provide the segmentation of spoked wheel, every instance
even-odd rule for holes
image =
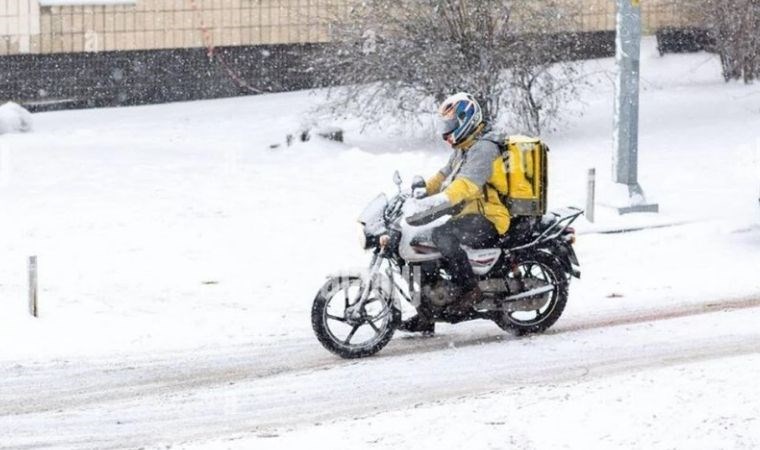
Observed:
[[[518,261],[506,280],[509,286],[521,286],[523,290],[539,289],[543,287],[554,286],[553,290],[543,293],[525,301],[521,301],[515,311],[504,312],[494,320],[497,325],[506,331],[516,335],[522,335],[542,332],[549,328],[559,319],[566,305],[568,294],[568,281],[559,262],[553,256],[543,253],[536,253]]]
[[[320,343],[328,350],[344,358],[359,358],[369,356],[378,352],[390,341],[401,318],[401,312],[393,306],[392,299],[379,290],[373,289],[370,293],[370,298],[361,310],[357,309],[362,287],[362,280],[358,277],[346,277],[344,278],[331,278],[318,293],[312,306],[312,327]]]

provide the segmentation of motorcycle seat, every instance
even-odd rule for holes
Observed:
[[[499,244],[501,248],[510,248],[529,243],[531,241],[538,222],[535,217],[513,217],[511,225],[507,233],[500,237]]]

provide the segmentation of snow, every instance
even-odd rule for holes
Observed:
[[[0,106],[0,135],[13,132],[26,132],[32,130],[32,116],[28,111],[19,105],[13,102],[8,102]]]
[[[426,130],[415,134],[374,130],[360,135],[358,124],[320,121],[319,126],[344,128],[345,145],[318,138],[285,146],[286,134],[298,134],[321,94],[302,92],[166,105],[34,114],[35,133],[0,135],[0,409],[0,445],[74,447],[175,444],[205,447],[297,445],[319,439],[337,447],[354,441],[341,438],[357,433],[381,448],[412,443],[423,448],[468,442],[499,447],[513,439],[517,448],[587,447],[602,441],[612,446],[667,447],[756,447],[760,442],[751,419],[760,409],[750,376],[760,370],[760,337],[756,330],[760,292],[760,210],[757,199],[760,182],[760,89],[721,81],[719,61],[707,54],[658,56],[651,40],[642,53],[641,183],[649,199],[660,203],[661,215],[620,216],[600,206],[595,224],[580,220],[577,248],[584,278],[572,284],[567,310],[551,335],[519,340],[505,338],[492,323],[440,326],[440,337],[429,341],[397,338],[376,358],[358,363],[339,362],[321,348],[310,332],[310,303],[327,273],[368,263],[355,244],[356,216],[379,191],[393,192],[392,171],[399,169],[407,184],[415,174],[427,175],[442,166],[448,155]],[[611,195],[612,87],[607,76],[615,63],[609,58],[584,64],[597,80],[560,132],[546,136],[551,152],[550,206],[585,205],[586,172],[595,166],[600,201]],[[26,310],[26,260],[31,254],[39,256],[40,318],[30,318]],[[415,432],[429,428],[431,438],[419,444]],[[627,234],[600,234],[623,228],[648,228]],[[601,374],[584,379],[584,364]]]
[[[584,376],[581,380],[552,382],[523,380],[514,387],[498,392],[418,403],[411,407],[349,420],[338,420],[285,432],[274,428],[261,430],[254,436],[236,436],[225,440],[181,445],[183,449],[204,448],[247,449],[310,448],[314,442],[330,442],[330,448],[345,449],[367,446],[377,449],[396,449],[413,443],[414,448],[435,450],[440,448],[583,449],[595,448],[706,449],[725,448],[752,449],[760,445],[760,428],[757,423],[760,410],[755,368],[760,364],[760,358],[756,354],[710,361],[700,361],[673,366],[666,363],[660,368],[613,375],[603,378]],[[726,385],[746,386],[746,390],[730,389],[727,393],[716,387]]]
[[[379,357],[359,362],[338,361],[310,347],[300,351],[287,342],[278,343],[273,353],[251,346],[206,352],[160,354],[120,359],[123,369],[114,369],[114,357],[51,365],[19,365],[4,370],[0,379],[6,423],[0,422],[2,443],[11,447],[48,446],[59,448],[167,448],[252,448],[295,445],[319,437],[318,448],[341,448],[385,436],[386,440],[418,444],[421,434],[433,443],[470,436],[475,447],[509,438],[509,431],[523,447],[552,448],[550,442],[561,442],[563,447],[578,448],[596,436],[614,443],[641,435],[641,443],[660,438],[666,443],[741,439],[757,443],[757,430],[748,419],[756,418],[760,406],[753,377],[756,373],[758,345],[757,315],[746,309],[715,313],[694,310],[663,320],[617,316],[618,326],[571,319],[558,326],[554,333],[534,338],[514,339],[500,335],[444,336],[428,340],[398,339]],[[667,435],[667,430],[679,431],[700,423],[689,436]],[[505,422],[505,426],[484,432],[490,422]],[[479,401],[480,397],[502,399],[498,404]],[[718,425],[737,424],[727,431]],[[660,416],[660,424],[647,414]]]

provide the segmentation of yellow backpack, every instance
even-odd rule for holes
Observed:
[[[502,201],[509,210],[511,216],[542,216],[547,212],[548,164],[548,146],[539,139],[525,136],[509,136],[498,141],[492,141],[499,146],[505,164],[506,190],[492,186],[499,194]]]

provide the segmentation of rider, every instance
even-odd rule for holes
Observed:
[[[500,199],[499,191],[504,192],[506,183],[504,162],[498,145],[498,136],[489,132],[487,125],[484,121],[481,107],[471,94],[459,93],[446,99],[441,105],[438,112],[439,130],[444,140],[452,147],[453,151],[448,163],[436,174],[426,181],[427,198],[418,201],[418,208],[431,216],[445,209],[456,211],[453,218],[433,231],[432,240],[443,256],[454,285],[458,288],[459,303],[450,307],[449,312],[464,314],[472,311],[475,304],[481,300],[482,294],[468,257],[461,245],[477,248],[496,246],[500,236],[506,233],[510,224],[510,214]],[[433,323],[421,314],[405,327],[411,331],[433,331]]]

